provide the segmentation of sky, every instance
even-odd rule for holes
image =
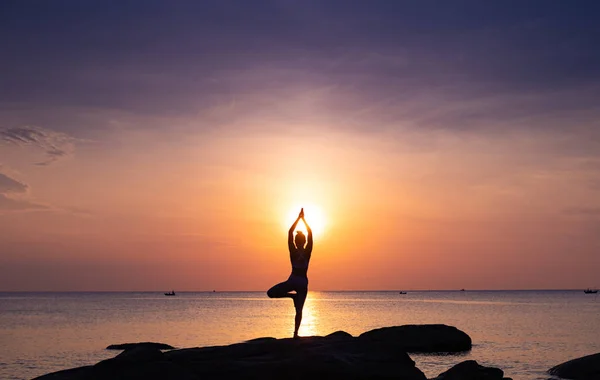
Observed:
[[[600,91],[600,4],[596,1],[291,1],[92,1],[64,0],[49,2],[10,0],[0,3],[0,291],[264,290],[288,277],[290,268],[286,239],[291,216],[305,206],[307,223],[317,225],[309,278],[311,290],[448,289],[571,289],[600,286]]]

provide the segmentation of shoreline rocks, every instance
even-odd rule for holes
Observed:
[[[427,380],[424,374],[406,352],[439,354],[471,350],[471,338],[465,333],[453,327],[444,325],[407,325],[381,328],[369,331],[355,337],[343,331],[337,331],[326,336],[303,337],[299,339],[263,337],[232,345],[176,349],[164,343],[145,342],[110,345],[106,349],[123,351],[113,358],[101,361],[97,364],[64,370],[40,376],[33,380],[162,380],[247,379],[266,380],[273,379],[342,378],[350,380],[382,379]],[[580,380],[600,379],[600,352],[568,361],[547,370],[550,375],[565,379]],[[501,369],[483,366],[473,360],[466,360],[429,380],[508,380]]]
[[[600,379],[600,353],[589,355],[571,360],[558,365],[548,370],[549,374],[566,379],[575,380],[593,380]]]
[[[439,325],[406,325],[373,330],[355,337],[341,330],[323,337],[317,336],[295,339],[260,338],[241,343],[224,346],[164,350],[168,345],[148,342],[111,345],[109,349],[125,348],[118,356],[93,365],[61,371],[41,376],[36,380],[106,380],[110,379],[145,380],[171,379],[176,380],[211,379],[274,379],[343,378],[349,380],[378,379],[427,380],[424,374],[406,352],[425,352],[429,353],[465,351],[471,349],[471,339],[463,332],[451,326]],[[451,373],[488,373],[475,363],[464,365]],[[460,378],[447,375],[439,379],[452,380]],[[503,379],[499,377],[481,378],[488,380]],[[490,373],[497,373],[502,370],[493,369]],[[479,377],[463,377],[467,379]]]

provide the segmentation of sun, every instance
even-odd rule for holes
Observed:
[[[304,208],[305,219],[312,230],[315,237],[320,236],[324,233],[326,222],[322,209],[316,205],[311,203],[298,203],[289,209],[286,218],[286,230],[290,227],[297,218],[301,208]],[[296,227],[296,231],[301,231],[305,234],[307,234],[306,228],[303,222],[301,220]]]

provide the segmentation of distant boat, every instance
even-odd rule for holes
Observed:
[[[400,291],[399,294],[403,294],[403,295],[408,293],[404,291]]]
[[[585,289],[584,292],[586,294],[594,294],[598,293],[598,290],[597,289],[593,289],[587,288],[589,289]]]
[[[174,296],[176,295],[173,289],[171,292],[164,293],[165,296]]]
[[[464,288],[459,291],[463,291],[464,293],[465,289]]]

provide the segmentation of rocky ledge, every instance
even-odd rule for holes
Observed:
[[[114,358],[105,360],[93,365],[56,372],[36,378],[36,380],[150,380],[167,379],[172,380],[227,379],[309,379],[342,378],[347,380],[358,379],[386,379],[427,380],[406,352],[459,352],[471,349],[471,339],[467,334],[453,327],[442,325],[411,325],[384,328],[370,331],[355,338],[342,330],[323,337],[316,336],[293,339],[259,338],[246,342],[225,346],[179,349],[162,352],[155,343],[125,344],[126,349]],[[466,361],[439,375],[438,380],[480,379],[485,380],[503,380],[503,372],[499,369],[482,367],[474,361]]]

